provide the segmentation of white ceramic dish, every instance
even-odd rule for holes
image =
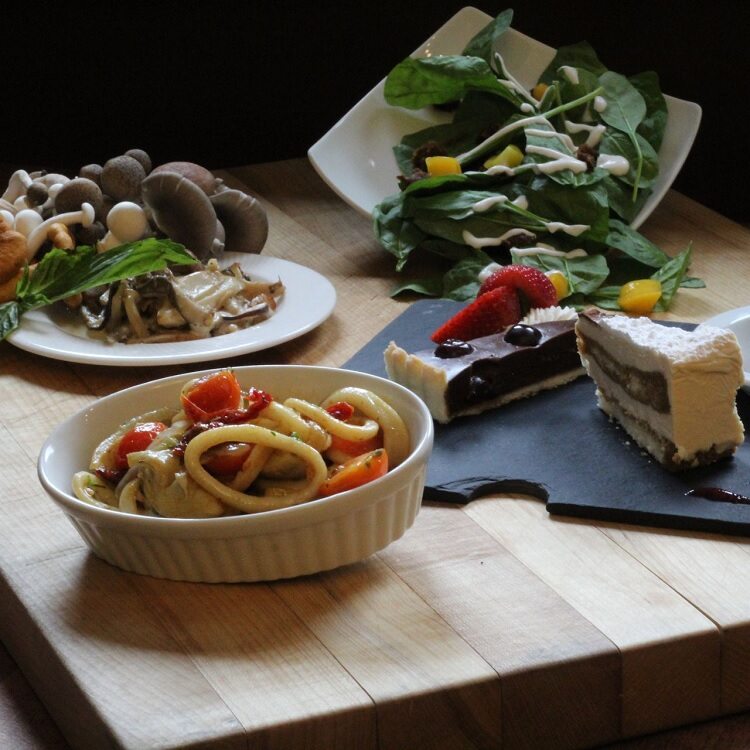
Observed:
[[[348,492],[293,507],[250,515],[205,519],[172,519],[132,515],[83,503],[70,493],[72,474],[88,467],[93,448],[120,424],[141,413],[169,403],[178,403],[181,384],[200,373],[174,376],[128,389],[99,400],[60,424],[47,439],[39,455],[38,472],[42,484],[97,556],[125,570],[167,579],[212,582],[275,580],[319,572],[364,559],[404,534],[419,511],[433,436],[433,421],[424,403],[406,388],[376,376],[344,370],[304,366],[235,367],[234,371],[243,387],[254,385],[280,398],[292,395],[320,401],[342,386],[368,387],[389,402],[399,413],[409,428],[412,452],[405,461],[380,479]]]
[[[296,263],[263,255],[228,254],[223,257],[227,265],[236,261],[252,276],[267,281],[283,280],[286,291],[275,313],[266,321],[234,333],[199,340],[167,343],[139,344],[110,343],[90,336],[83,324],[59,325],[52,308],[42,308],[25,314],[18,329],[7,338],[10,343],[32,353],[64,361],[111,366],[158,366],[209,361],[254,352],[280,344],[309,332],[328,318],[335,307],[336,293],[332,284],[320,274]]]
[[[745,381],[744,390],[750,392],[750,306],[736,308],[717,315],[701,324],[730,329],[735,333],[743,356],[743,365]]]
[[[450,121],[450,116],[431,109],[415,111],[398,108],[386,104],[383,94],[384,79],[361,100],[308,151],[309,159],[324,181],[347,203],[367,215],[386,197],[396,192],[398,169],[392,149],[404,135],[438,123]],[[648,217],[664,196],[680,170],[693,144],[701,118],[700,105],[665,95],[668,111],[668,123],[659,155],[660,173],[651,195],[631,225],[636,229]],[[511,28],[501,37],[498,49],[509,69],[524,86],[530,89],[553,58],[556,50]],[[415,57],[460,53],[469,39],[491,20],[490,16],[472,7],[467,7],[458,12],[414,53]]]

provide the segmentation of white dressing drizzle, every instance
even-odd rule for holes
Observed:
[[[593,125],[582,123],[577,123],[566,120],[565,123],[566,129],[571,133],[575,133],[587,131],[589,134],[585,143],[588,147],[593,148],[599,144],[603,135],[606,131],[606,126],[601,124]]]
[[[600,113],[606,110],[607,106],[607,101],[604,97],[600,96],[595,96],[593,106],[596,112]]]
[[[626,175],[630,169],[630,163],[626,158],[620,155],[614,155],[601,153],[597,159],[596,166],[609,172],[614,175],[621,176]]]
[[[501,205],[509,201],[508,197],[504,195],[499,195],[497,196],[491,196],[474,203],[471,208],[476,213],[482,213],[497,205]],[[524,210],[528,208],[528,201],[526,197],[522,195],[511,202],[511,203]]]
[[[559,70],[567,79],[571,83],[574,85],[579,85],[579,77],[578,70],[574,67],[565,65],[560,67]]]
[[[557,257],[564,257],[570,259],[587,256],[589,254],[582,248],[577,248],[571,251],[565,252],[540,244],[540,246],[524,248],[511,248],[512,254],[517,257],[522,257],[532,255],[545,255]]]
[[[576,147],[571,137],[564,133],[560,133],[554,130],[546,130],[531,128],[529,128],[524,131],[529,136],[547,138],[556,138],[572,152],[576,152]]]
[[[590,225],[576,224],[571,225],[556,221],[552,221],[548,222],[545,222],[546,230],[553,234],[560,231],[571,236],[577,237],[590,228]]]
[[[548,174],[564,170],[569,170],[574,173],[579,173],[584,172],[588,169],[586,163],[568,154],[549,148],[538,146],[527,146],[527,153],[536,154],[543,156],[547,156],[551,161],[534,165],[534,170],[543,174]]]
[[[496,52],[495,55],[495,60],[504,78],[500,80],[503,83],[526,99],[536,110],[537,102],[533,97],[508,70],[505,65],[502,56]]]
[[[536,110],[535,106],[525,102],[521,104],[520,109],[524,114],[529,114],[535,111],[537,111]]]

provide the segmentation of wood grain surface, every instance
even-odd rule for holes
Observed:
[[[367,561],[324,574],[270,584],[210,585],[168,582],[124,573],[93,557],[38,484],[35,461],[44,438],[60,420],[101,396],[130,385],[198,367],[109,368],[61,363],[30,355],[0,343],[0,380],[5,408],[0,413],[0,485],[6,513],[0,532],[0,635],[8,651],[0,651],[0,747],[411,748],[568,748],[746,747],[750,731],[749,717],[713,718],[750,709],[750,548],[745,539],[549,518],[542,504],[523,497],[485,497],[461,508],[426,503],[410,532]],[[375,244],[368,221],[340,202],[303,159],[229,170],[224,177],[242,182],[266,203],[272,228],[265,253],[302,263],[330,277],[340,299],[331,320],[298,340],[259,353],[226,360],[227,365],[286,362],[340,365],[409,304],[387,296],[397,279],[390,258]],[[750,232],[675,193],[670,193],[643,230],[671,254],[694,242],[693,273],[706,279],[707,290],[680,290],[671,317],[694,322],[744,302]]]

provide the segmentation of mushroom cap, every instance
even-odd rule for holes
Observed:
[[[206,195],[210,196],[214,194],[216,190],[218,180],[208,169],[192,162],[178,161],[174,161],[159,166],[153,169],[153,173],[157,173],[166,171],[178,173],[185,177],[198,186]]]
[[[152,162],[148,153],[141,149],[130,149],[125,152],[125,156],[129,156],[137,160],[143,168],[146,175],[149,174],[152,168]]]
[[[42,223],[43,219],[40,213],[33,209],[25,209],[18,212],[15,217],[15,229],[27,237],[38,225]]]
[[[99,186],[90,179],[78,177],[64,184],[54,197],[54,205],[56,213],[63,213],[79,210],[84,202],[90,203],[97,212],[102,205],[102,192]]]
[[[171,239],[184,245],[203,261],[211,257],[217,219],[214,209],[205,193],[189,179],[176,172],[154,170],[142,183],[142,199],[158,229]]]
[[[78,177],[89,179],[101,187],[101,175],[103,168],[100,164],[92,163],[83,166],[79,171]]]
[[[149,229],[148,221],[142,207],[132,202],[123,201],[114,205],[108,213],[106,223],[109,230],[123,243],[137,241],[145,235]]]
[[[266,212],[261,203],[253,197],[241,191],[234,189],[226,189],[210,198],[216,214],[224,229],[225,236],[224,243],[225,252],[235,252],[260,253],[267,239],[268,233],[268,221]]]
[[[108,160],[103,167],[101,175],[101,187],[103,192],[117,201],[127,200],[132,201],[140,198],[141,184],[145,176],[145,171],[140,163],[131,156],[122,155]]]

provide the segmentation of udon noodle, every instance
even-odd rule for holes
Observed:
[[[410,437],[401,416],[382,398],[369,390],[353,387],[338,389],[319,404],[292,396],[281,402],[264,392],[253,389],[242,391],[232,373],[226,370],[186,383],[181,392],[181,408],[163,408],[135,417],[102,441],[94,452],[88,470],[75,473],[72,484],[75,495],[85,502],[130,513],[187,518],[201,518],[266,511],[291,506],[352,488],[374,480],[406,459],[410,450]]]

